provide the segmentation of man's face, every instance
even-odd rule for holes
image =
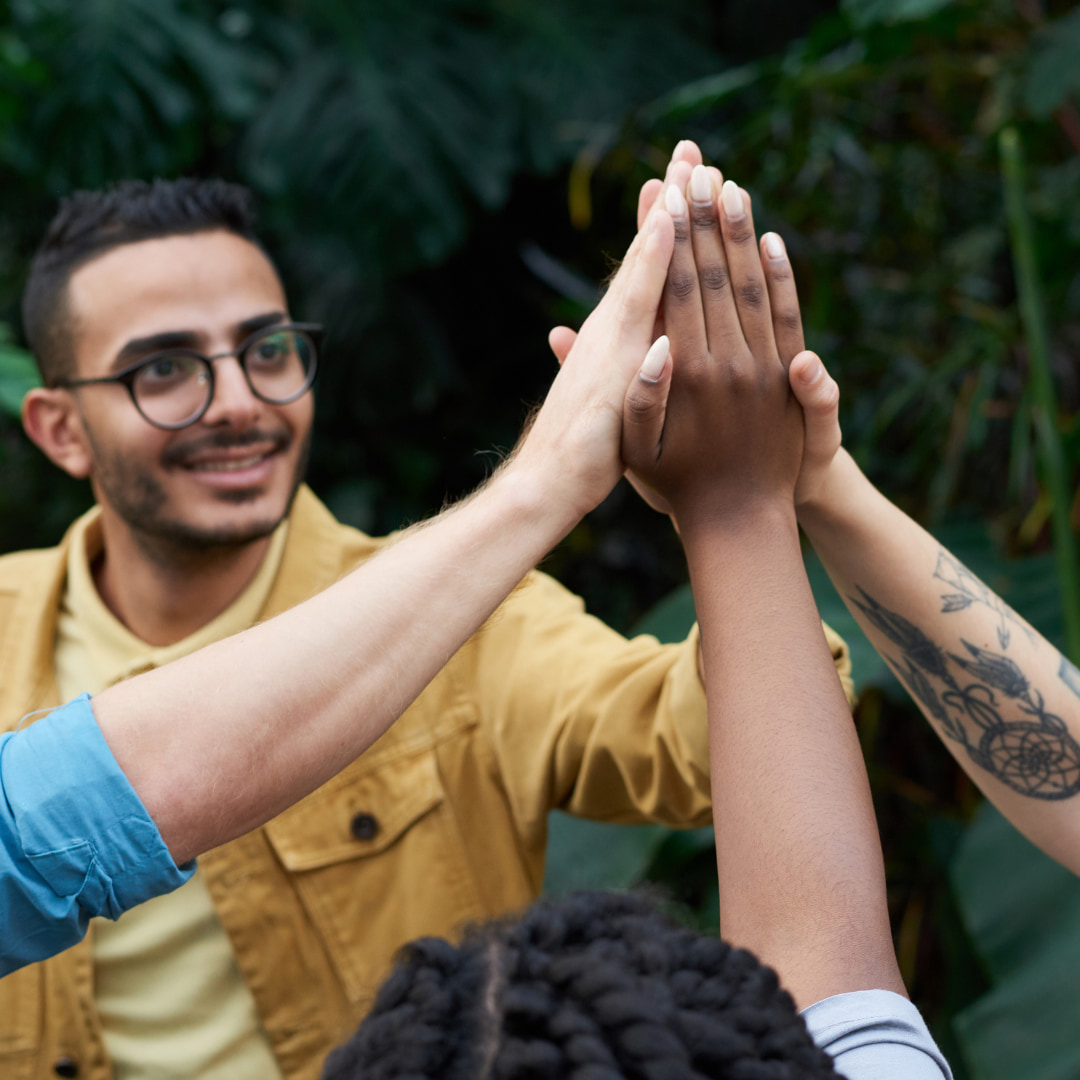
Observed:
[[[74,390],[92,453],[91,481],[98,500],[144,542],[191,550],[244,544],[269,534],[284,517],[303,475],[312,426],[313,400],[310,392],[288,405],[270,405],[253,396],[237,359],[230,357],[214,361],[215,393],[207,412],[195,424],[175,432],[157,429],[141,416],[123,385],[95,385]],[[288,319],[286,299],[274,268],[256,246],[224,230],[142,241],[117,247],[77,270],[69,281],[68,300],[78,378],[108,377],[145,356],[169,347],[191,348],[207,356],[229,352],[261,326]]]

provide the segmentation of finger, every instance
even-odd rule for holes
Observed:
[[[741,339],[740,321],[731,289],[728,265],[720,230],[717,202],[721,187],[714,184],[713,171],[699,165],[692,170],[688,189],[692,244],[701,298],[708,348],[714,357],[727,348],[732,338]]]
[[[839,388],[815,353],[803,350],[792,359],[788,373],[791,388],[804,413],[805,443],[804,455],[810,460],[830,458],[840,444],[841,438],[838,414]]]
[[[731,180],[726,180],[721,191],[721,227],[735,302],[745,340],[759,363],[766,363],[771,359],[778,359],[773,331],[769,301],[760,254],[757,246],[749,196]]]
[[[761,237],[761,259],[767,284],[775,341],[781,361],[788,367],[794,357],[805,349],[805,343],[799,302],[794,277],[783,240],[778,234],[770,232]]]
[[[649,348],[635,378],[630,383],[624,401],[622,437],[622,455],[624,463],[628,468],[646,472],[655,467],[660,455],[664,422],[673,366],[668,338],[662,335]]]
[[[549,332],[548,339],[549,346],[561,367],[577,338],[577,332],[566,326],[556,326]]]
[[[664,192],[665,206],[674,223],[674,249],[663,298],[665,328],[677,361],[689,368],[703,360],[707,352],[708,344],[697,268],[695,263],[688,204],[684,195],[692,171],[686,162],[679,162],[673,167]]]
[[[615,307],[615,331],[630,349],[639,341],[642,353],[652,339],[651,332],[656,320],[667,277],[674,244],[674,224],[666,210],[654,207],[644,228],[640,231],[601,305],[610,298]]]
[[[639,194],[637,217],[637,225],[638,229],[642,228],[649,212],[663,188],[664,182],[657,178],[652,178],[643,185]]]
[[[700,149],[694,141],[686,139],[678,142],[673,151],[667,174],[669,178],[671,169],[677,162],[685,162],[692,167],[702,163],[703,159]]]

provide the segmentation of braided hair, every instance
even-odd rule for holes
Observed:
[[[838,1077],[828,1055],[814,1045],[788,993],[780,988],[775,972],[746,951],[676,925],[642,895],[582,892],[556,901],[540,901],[515,921],[498,920],[470,928],[458,947],[436,938],[421,939],[405,947],[395,968],[379,991],[374,1007],[353,1037],[329,1056],[322,1080],[813,1080]]]

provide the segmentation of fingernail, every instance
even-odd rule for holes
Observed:
[[[679,140],[675,146],[672,153],[672,159],[676,158],[679,153],[683,148],[686,144],[687,140]]]
[[[687,213],[687,209],[685,200],[682,194],[675,185],[668,185],[665,195],[665,207],[670,215],[676,219],[685,217]]]
[[[722,201],[726,218],[731,222],[741,221],[746,215],[742,194],[737,184],[733,181],[728,180],[723,183],[722,194]]]
[[[649,348],[639,370],[639,377],[650,383],[658,382],[663,371],[670,349],[669,338],[665,335],[661,335]]]
[[[815,358],[810,364],[805,367],[802,373],[802,381],[808,386],[813,384],[819,379],[823,372],[823,367],[819,360]]]
[[[765,234],[763,238],[765,248],[767,256],[771,259],[780,260],[785,258],[786,252],[782,239],[778,234],[770,232]]]
[[[703,165],[695,165],[691,174],[689,188],[691,199],[696,203],[712,203],[712,186],[711,179],[707,170]]]

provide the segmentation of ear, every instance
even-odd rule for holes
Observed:
[[[90,444],[72,394],[69,390],[36,388],[27,393],[22,403],[22,424],[27,435],[53,463],[74,477],[82,479],[90,475],[93,462]]]

